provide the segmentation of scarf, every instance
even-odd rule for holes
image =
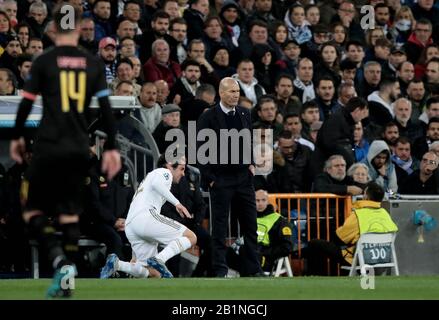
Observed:
[[[301,26],[297,26],[293,24],[290,18],[290,10],[288,10],[285,15],[284,20],[287,26],[289,39],[295,39],[299,45],[311,40],[312,39],[312,35],[311,31],[308,25],[310,23],[305,20]]]
[[[294,85],[298,88],[302,90],[303,90],[302,103],[315,99],[315,93],[313,85],[313,84],[311,81],[309,85],[305,85],[299,78],[296,78],[294,81]]]
[[[405,171],[410,175],[413,171],[413,170],[411,167],[413,163],[413,159],[411,158],[407,161],[405,161],[401,159],[395,155],[392,155],[391,158],[393,162]]]
[[[193,88],[189,83],[185,77],[181,77],[183,78],[180,78],[182,83],[187,91],[191,93],[195,97],[196,89],[193,89]],[[198,88],[200,86],[200,82],[198,80],[196,83],[196,88]]]

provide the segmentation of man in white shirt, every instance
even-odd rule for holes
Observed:
[[[132,200],[125,224],[125,232],[133,250],[133,263],[122,261],[114,254],[109,255],[105,265],[101,272],[101,278],[109,278],[119,270],[139,278],[158,277],[157,270],[163,278],[173,278],[172,274],[165,265],[166,261],[195,245],[197,240],[195,234],[185,226],[174,220],[160,214],[162,205],[167,201],[173,204],[179,214],[183,217],[192,218],[192,216],[188,211],[170,191],[172,183],[178,183],[185,171],[186,163],[184,157],[176,161],[171,160],[172,155],[165,153],[160,156],[158,163],[158,168],[149,173],[139,186]],[[164,244],[165,248],[159,253],[157,248],[159,243]]]

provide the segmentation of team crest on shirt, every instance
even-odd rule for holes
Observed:
[[[164,173],[164,176],[166,180],[169,180],[169,174],[168,173]]]
[[[292,235],[292,231],[290,227],[284,227],[282,230],[282,234],[286,236],[288,236],[286,235],[290,236]]]

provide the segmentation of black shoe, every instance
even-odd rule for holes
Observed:
[[[257,272],[257,273],[249,275],[249,277],[269,277],[269,275],[263,272]]]

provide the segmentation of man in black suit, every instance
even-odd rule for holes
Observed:
[[[200,166],[203,184],[209,187],[212,207],[213,268],[217,277],[226,277],[228,270],[226,259],[226,252],[227,248],[225,243],[227,231],[229,208],[236,212],[240,226],[241,233],[244,237],[244,250],[240,253],[241,263],[241,276],[258,276],[263,275],[257,256],[257,219],[253,181],[255,169],[251,155],[251,143],[244,143],[246,139],[240,139],[239,148],[228,142],[227,148],[220,148],[220,129],[234,129],[248,131],[250,139],[252,135],[252,125],[250,111],[238,105],[240,90],[237,81],[232,78],[227,77],[220,82],[219,89],[220,100],[219,104],[203,113],[198,122],[198,130],[207,129],[214,130],[217,138],[217,151],[214,160]],[[231,161],[235,155],[239,155],[238,163]],[[228,163],[224,164],[224,154],[228,154]],[[210,149],[209,157],[213,157]]]

